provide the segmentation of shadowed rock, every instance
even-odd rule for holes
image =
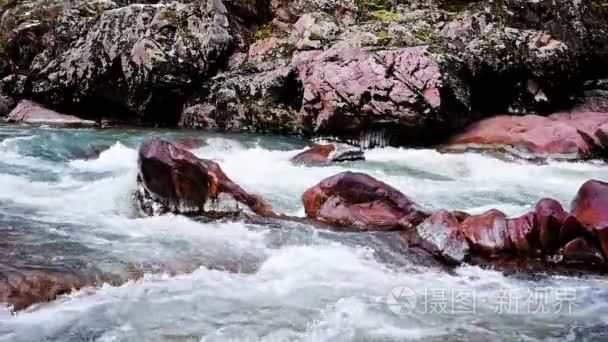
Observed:
[[[409,228],[417,225],[428,216],[416,203],[394,188],[367,175],[361,173],[343,172],[322,181],[305,192],[302,197],[307,216],[312,219],[320,220],[345,229],[354,228],[361,230],[396,230]]]
[[[314,144],[311,148],[297,155],[291,159],[295,164],[320,165],[329,164],[335,162],[353,161],[365,159],[363,151],[358,148],[343,144]]]
[[[561,254],[563,257],[563,262],[570,264],[586,264],[599,265],[603,264],[605,260],[600,250],[590,241],[584,238],[577,238],[567,243],[562,249]]]
[[[541,199],[537,204],[535,208],[536,220],[536,227],[538,228],[540,241],[543,251],[551,253],[556,251],[559,247],[560,239],[560,231],[567,219],[569,215],[563,208],[560,203],[552,199]]]
[[[572,215],[576,217],[580,223],[584,225],[590,232],[596,236],[600,243],[604,254],[608,256],[608,183],[595,180],[590,180],[582,185],[572,203],[571,208]]]
[[[169,212],[190,215],[204,214],[209,201],[217,201],[222,194],[228,195],[238,202],[246,205],[255,213],[263,216],[274,215],[270,206],[259,197],[248,193],[228,178],[217,163],[210,160],[200,159],[190,152],[179,148],[171,143],[160,139],[150,139],[143,144],[139,151],[139,167],[137,199],[139,205],[143,212],[149,215],[165,213]]]

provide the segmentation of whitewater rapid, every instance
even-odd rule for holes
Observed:
[[[264,196],[278,212],[303,216],[300,194],[324,178],[346,170],[365,172],[395,187],[426,207],[455,209],[478,213],[494,207],[510,215],[524,214],[540,197],[554,197],[567,207],[581,184],[590,178],[608,180],[606,165],[601,162],[536,164],[515,160],[503,160],[478,153],[444,154],[431,150],[385,148],[366,151],[367,161],[323,167],[295,166],[288,159],[304,149],[305,143],[294,139],[248,135],[224,135],[211,133],[132,130],[69,130],[0,126],[0,236],[11,237],[0,244],[0,262],[70,269],[115,277],[117,281],[78,291],[49,303],[39,304],[13,315],[7,310],[0,310],[0,341],[349,341],[426,339],[440,341],[479,340],[590,340],[608,336],[608,282],[604,277],[506,276],[499,272],[466,265],[450,272],[431,263],[427,264],[409,258],[396,234],[333,233],[294,223],[259,225],[236,222],[202,223],[175,215],[147,218],[138,217],[131,204],[135,182],[138,145],[148,137],[158,136],[170,139],[200,139],[205,144],[193,150],[196,155],[218,161],[228,176],[248,191]],[[416,311],[401,315],[393,313],[387,304],[387,294],[402,286],[420,293],[431,290],[453,295],[455,288],[475,294],[475,308],[466,313]],[[495,302],[497,292],[529,293],[545,288],[575,290],[575,310],[567,312],[531,313],[497,313]]]

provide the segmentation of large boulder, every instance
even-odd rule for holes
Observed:
[[[365,159],[363,151],[358,148],[343,144],[331,143],[333,144],[315,144],[305,151],[300,153],[292,158],[291,161],[297,164],[316,165],[324,165],[339,162],[363,160]]]
[[[414,227],[424,220],[428,215],[422,210],[420,206],[396,189],[374,178],[362,173],[343,172],[322,181],[305,192],[302,197],[307,217],[313,219],[322,221],[344,229],[354,229],[362,231],[375,230],[401,230]]]
[[[30,68],[31,95],[48,103],[72,106],[93,106],[102,102],[104,107],[134,114],[134,121],[149,121],[162,124],[176,124],[186,97],[196,85],[197,81],[210,76],[226,57],[232,41],[226,8],[220,0],[183,3],[174,1],[157,4],[134,4],[118,8],[98,10],[99,15],[66,49],[48,48],[35,57]]]
[[[80,127],[93,126],[98,124],[94,121],[81,119],[72,115],[62,114],[47,108],[35,102],[27,100],[21,100],[18,104],[5,118],[8,122],[34,124],[42,124],[60,126]]]
[[[469,119],[462,114],[468,111],[467,90],[458,87],[445,76],[439,63],[422,47],[384,50],[371,50],[359,48],[333,48],[298,66],[299,73],[304,89],[302,110],[300,114],[305,127],[319,134],[358,137],[362,131],[387,131],[386,143],[418,143],[435,139],[442,130],[460,126]]]
[[[228,178],[217,163],[210,160],[200,159],[190,152],[182,149],[169,142],[158,139],[150,139],[140,147],[138,164],[139,172],[137,179],[138,187],[136,197],[139,206],[143,212],[149,215],[168,213],[175,213],[187,215],[202,215],[209,211],[209,204],[220,199],[220,195],[227,195],[239,203],[243,203],[255,213],[264,216],[273,216],[272,207],[259,197],[248,193]]]
[[[591,179],[582,185],[572,203],[571,208],[571,212],[592,234],[596,236],[599,241],[605,256],[608,256],[608,183]]]
[[[521,157],[530,158],[587,159],[606,155],[608,151],[605,138],[608,127],[608,112],[574,112],[572,113],[559,113],[544,117],[535,115],[517,116],[498,116],[482,120],[468,127],[462,132],[457,134],[449,139],[447,147],[450,150],[475,149],[492,150],[501,150]]]

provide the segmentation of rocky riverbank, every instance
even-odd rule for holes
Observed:
[[[540,115],[581,110],[606,115],[608,46],[608,7],[605,1],[501,1],[297,0],[233,1],[229,0],[167,1],[21,1],[5,1],[0,12],[0,114],[6,114],[22,99],[32,99],[55,110],[94,120],[106,119],[140,125],[176,126],[237,131],[273,132],[337,137],[366,147],[381,145],[424,145],[444,143],[475,120],[496,115]],[[573,147],[557,153],[572,154]],[[570,140],[587,140],[583,134]]]

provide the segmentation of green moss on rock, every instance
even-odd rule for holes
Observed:
[[[267,25],[260,26],[255,32],[253,36],[254,40],[260,40],[270,38],[272,35],[272,28],[271,26],[267,24]]]
[[[378,10],[370,13],[371,17],[375,19],[376,20],[387,23],[393,22],[397,21],[401,19],[401,15],[397,13],[386,10]]]

